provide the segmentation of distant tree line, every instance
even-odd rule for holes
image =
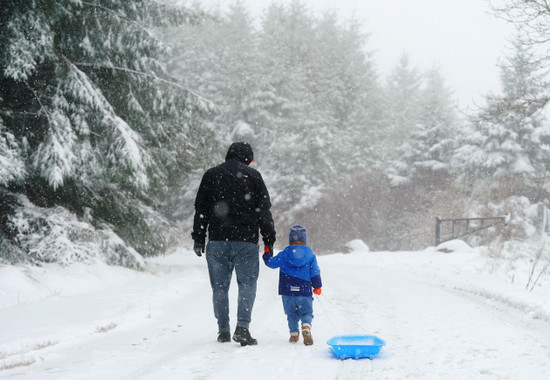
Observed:
[[[221,110],[209,120],[222,135],[222,147],[236,139],[248,139],[258,150],[257,164],[265,174],[274,201],[278,225],[283,232],[294,221],[309,224],[322,249],[339,249],[353,237],[362,237],[376,249],[411,249],[433,243],[433,221],[436,216],[478,216],[513,213],[523,220],[524,196],[529,205],[543,202],[547,193],[544,177],[549,156],[547,150],[548,124],[544,116],[545,98],[545,74],[529,46],[519,42],[512,45],[510,55],[500,67],[502,89],[486,95],[486,101],[467,114],[457,109],[454,97],[437,68],[418,70],[404,54],[386,78],[380,77],[368,49],[368,37],[361,33],[361,25],[353,21],[342,23],[333,11],[316,16],[298,0],[287,5],[272,5],[265,10],[259,23],[252,20],[245,6],[239,2],[198,26],[182,26],[168,31],[164,36],[173,47],[169,70],[176,77],[220,106]],[[189,202],[177,202],[186,208]]]
[[[432,223],[435,216],[509,213],[525,220],[528,208],[545,206],[548,193],[547,169],[550,151],[550,129],[544,113],[548,97],[544,61],[533,54],[533,32],[520,31],[510,54],[500,69],[503,89],[487,95],[485,103],[464,116],[456,107],[453,95],[436,67],[419,71],[404,54],[385,79],[379,76],[360,23],[340,20],[334,12],[316,15],[299,1],[267,7],[260,21],[253,20],[244,3],[236,2],[226,11],[207,11],[199,6],[175,9],[149,0],[109,1],[41,1],[5,2],[0,12],[0,258],[4,262],[84,261],[98,258],[127,265],[139,265],[140,257],[160,254],[188,238],[194,195],[204,169],[222,160],[230,141],[249,140],[256,152],[256,164],[263,173],[271,194],[278,229],[283,233],[291,222],[307,224],[319,251],[339,250],[351,239],[362,238],[374,249],[415,249],[433,243]],[[523,2],[510,1],[496,13],[513,19]],[[527,238],[528,230],[517,238]]]
[[[326,209],[323,215],[314,210],[336,203],[331,194],[343,196],[347,191],[344,185],[350,176],[358,179],[366,173],[378,171],[395,184],[407,182],[424,171],[447,171],[452,150],[452,139],[460,125],[452,93],[435,67],[423,72],[412,66],[405,54],[386,79],[380,78],[368,47],[368,36],[363,35],[361,25],[354,21],[343,23],[333,11],[316,16],[298,0],[287,5],[272,4],[264,12],[259,23],[254,21],[244,4],[237,2],[227,10],[198,25],[183,25],[165,30],[165,39],[173,48],[169,66],[170,74],[215,103],[221,109],[208,120],[221,133],[223,147],[233,140],[249,140],[257,152],[257,164],[265,175],[274,203],[274,214],[282,231],[299,216],[321,236],[337,225],[349,226],[331,242],[340,243],[354,235],[360,226],[354,227],[345,222],[352,219],[347,211],[339,214]],[[190,212],[189,202],[181,202],[181,194],[176,208],[183,216]],[[363,199],[351,198],[346,203],[352,208],[362,208]]]

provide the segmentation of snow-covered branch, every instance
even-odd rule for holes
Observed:
[[[139,71],[123,67],[104,64],[97,63],[75,62],[73,64],[80,67],[91,67],[97,69],[106,69],[125,72],[131,74],[147,77],[152,79],[155,81],[177,88],[184,91],[188,94],[192,95],[195,97],[213,105],[215,103],[204,96],[190,89],[185,87],[178,83],[174,80],[169,80],[161,78],[154,74]]]

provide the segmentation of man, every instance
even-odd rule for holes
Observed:
[[[261,232],[266,252],[273,252],[272,248],[275,241],[275,229],[270,209],[271,205],[270,198],[262,177],[259,172],[248,166],[253,160],[253,151],[250,145],[244,142],[235,142],[229,147],[224,163],[209,169],[203,176],[195,201],[195,212],[192,236],[194,241],[194,251],[200,257],[205,251],[205,243],[207,230],[209,240],[206,249],[206,257],[213,294],[214,313],[218,324],[218,342],[227,342],[231,340],[230,330],[228,293],[233,270],[236,272],[238,287],[237,325],[232,339],[244,346],[257,344],[257,340],[250,335],[249,328],[252,310],[256,294],[256,287],[259,271],[258,239]]]

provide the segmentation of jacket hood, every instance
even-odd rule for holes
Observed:
[[[225,159],[227,161],[231,159],[235,159],[248,165],[253,161],[254,157],[252,148],[249,143],[245,142],[233,142],[227,152]]]
[[[311,261],[313,254],[311,250],[308,246],[296,245],[289,246],[283,251],[285,256],[285,260],[290,266],[299,268],[307,264]]]

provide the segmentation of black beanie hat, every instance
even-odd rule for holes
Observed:
[[[253,161],[254,157],[253,151],[251,145],[246,142],[233,142],[227,152],[225,159],[226,161],[230,159],[237,159],[242,162],[248,165]]]

